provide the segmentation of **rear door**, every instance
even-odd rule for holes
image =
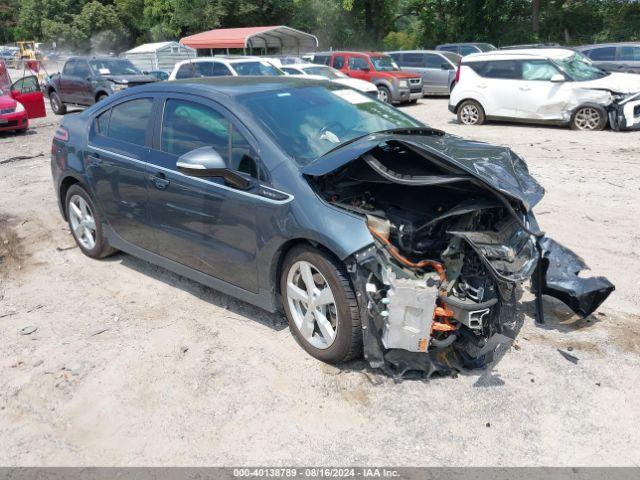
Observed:
[[[518,118],[518,103],[523,92],[519,89],[519,79],[521,78],[520,65],[517,60],[491,60],[493,61],[468,62],[467,66],[471,67],[477,75],[474,79],[465,84],[465,87],[476,93],[481,100],[487,116]]]
[[[347,69],[345,73],[352,77],[368,81],[370,76],[370,71],[371,67],[368,60],[366,56],[353,55],[348,56]]]
[[[43,95],[38,80],[36,76],[27,76],[18,80],[11,85],[11,96],[23,105],[30,119],[45,117],[46,113],[45,105]]]
[[[100,112],[94,119],[90,128],[88,146],[85,158],[85,163],[91,189],[103,214],[112,230],[123,240],[131,244],[150,250],[153,245],[153,229],[149,221],[147,198],[147,161],[149,157],[152,134],[150,127],[154,109],[154,99],[150,96],[141,96],[126,100]]]
[[[176,94],[166,97],[163,113],[157,116],[149,176],[149,203],[151,220],[155,227],[155,240],[154,251],[167,258],[208,275],[253,292],[258,292],[256,256],[257,252],[256,213],[265,200],[246,191],[238,190],[225,184],[221,178],[188,176],[177,170],[176,163],[181,155],[200,147],[211,146],[225,159],[229,168],[255,178],[259,176],[257,156],[249,142],[247,132],[232,121],[230,113],[214,102],[197,97]]]

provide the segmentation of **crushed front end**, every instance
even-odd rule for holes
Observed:
[[[334,169],[310,168],[310,181],[318,193],[329,203],[363,217],[374,242],[371,246],[354,254],[347,266],[359,297],[365,357],[372,367],[382,369],[397,378],[415,375],[430,377],[435,372],[447,373],[483,367],[492,361],[499,346],[511,342],[518,331],[518,298],[521,285],[531,279],[538,299],[538,320],[543,322],[541,296],[548,293],[563,301],[581,315],[590,315],[615,288],[605,278],[578,278],[578,273],[586,267],[579,257],[546,237],[539,229],[531,209],[542,197],[544,190],[529,174],[524,162],[508,149],[464,140],[435,131],[429,133],[386,136],[350,150],[359,154],[352,162],[335,161]]]

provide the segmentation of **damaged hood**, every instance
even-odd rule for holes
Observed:
[[[629,94],[640,92],[640,75],[625,73],[613,73],[599,79],[576,83],[582,88],[588,89],[609,90],[616,93]]]
[[[311,176],[322,176],[333,172],[375,148],[382,143],[396,142],[424,155],[426,159],[433,157],[460,173],[464,173],[512,199],[518,200],[529,210],[540,201],[544,194],[544,189],[530,174],[524,161],[508,148],[465,139],[436,130],[430,134],[403,134],[391,133],[371,134],[353,143],[324,155],[301,169],[303,174]]]

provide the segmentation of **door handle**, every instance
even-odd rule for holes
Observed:
[[[160,172],[156,175],[151,175],[149,178],[156,188],[160,190],[164,190],[169,186],[170,182],[170,180],[166,179],[166,178],[165,174]]]
[[[487,87],[487,85],[485,84],[478,84],[477,86],[478,88],[482,88],[483,89]]]
[[[522,86],[518,88],[522,91],[527,91],[531,90],[531,88],[527,86]]]
[[[102,162],[102,160],[98,154],[90,154],[86,157],[89,161],[91,166],[99,166]]]

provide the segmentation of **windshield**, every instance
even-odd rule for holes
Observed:
[[[329,79],[343,78],[348,77],[341,72],[330,67],[324,66],[311,66],[303,68],[303,69],[307,74],[312,75],[317,75],[322,76]]]
[[[129,60],[123,59],[96,59],[88,61],[94,73],[101,75],[140,75],[141,71],[134,66]]]
[[[497,50],[497,49],[494,45],[486,43],[480,43],[475,45],[483,52],[487,52],[490,51]]]
[[[300,165],[304,165],[321,156],[344,142],[374,132],[396,128],[419,127],[424,125],[392,107],[353,90],[344,88],[338,85],[328,84],[324,86],[313,86],[281,90],[276,92],[259,92],[239,97],[239,101],[264,127],[277,144]]]
[[[252,61],[250,62],[243,62],[233,63],[232,66],[239,75],[270,76],[285,75],[282,71],[267,61]]]
[[[371,56],[371,61],[373,64],[376,71],[395,71],[400,69],[393,59],[389,56]]]
[[[609,75],[609,73],[595,66],[582,54],[572,54],[571,56],[561,59],[554,59],[554,63],[558,66],[575,81],[586,81],[599,79]]]

